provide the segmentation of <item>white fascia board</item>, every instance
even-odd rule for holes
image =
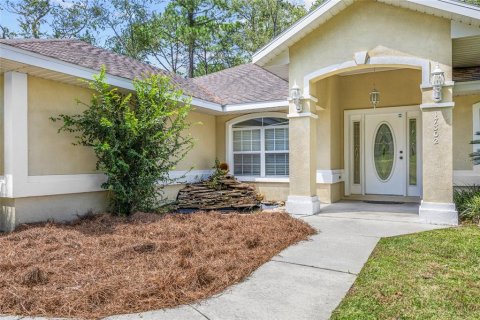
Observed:
[[[288,107],[290,103],[286,100],[277,100],[277,101],[255,102],[251,103],[233,104],[225,105],[223,111],[226,112],[252,111],[256,111],[265,109],[276,108],[281,108]]]
[[[182,98],[189,99],[190,99],[191,103],[191,105],[195,106],[201,109],[205,109],[208,111],[214,111],[214,113],[222,113],[223,109],[222,105],[193,97],[183,95]]]
[[[316,21],[325,15],[327,20],[331,18],[353,2],[344,0],[327,0],[318,8],[300,20],[258,51],[253,55],[252,62],[261,66],[271,59],[268,57],[278,51],[283,51],[287,47],[299,39],[303,30],[311,30]],[[412,5],[425,7],[442,11],[455,15],[466,17],[480,25],[480,8],[456,1],[448,0],[437,0],[433,1],[417,0],[404,0],[400,1],[392,0],[380,0],[385,3],[397,5],[408,8]],[[334,9],[338,6],[337,10]]]
[[[93,75],[98,73],[98,70],[91,69],[73,64],[25,50],[16,48],[5,44],[0,44],[0,58],[4,58],[13,61],[61,73],[88,80],[93,80]],[[129,79],[116,76],[106,73],[106,82],[115,87],[130,90],[134,90],[133,82]],[[193,97],[191,99],[191,104],[198,107],[217,112],[222,112],[222,105]],[[188,97],[183,95],[182,99]]]
[[[480,94],[480,80],[475,81],[461,82],[456,82],[453,88],[453,92],[454,96],[468,95],[473,94]]]
[[[421,0],[405,0],[405,2],[435,9],[450,13],[455,14],[466,17],[476,20],[480,23],[480,9],[479,7],[458,1],[446,0],[429,1]]]

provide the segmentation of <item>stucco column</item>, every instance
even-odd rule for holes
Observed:
[[[316,135],[316,121],[318,117],[314,112],[316,103],[314,99],[302,99],[303,111],[297,112],[294,104],[290,101],[289,114],[289,143],[290,147],[289,162],[290,169],[289,180],[289,195],[286,205],[286,209],[288,213],[296,215],[308,215],[320,212],[320,203],[316,191],[316,146],[317,142]]]
[[[454,103],[452,91],[453,87],[453,82],[447,81],[442,91],[443,95],[442,101],[437,103],[433,101],[433,93],[431,87],[422,87],[422,103],[421,107],[422,111],[423,135],[423,197],[419,212],[420,217],[428,223],[454,225],[458,225],[458,216],[453,199],[453,149],[452,120]]]

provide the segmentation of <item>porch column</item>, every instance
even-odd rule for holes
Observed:
[[[297,112],[294,103],[290,101],[289,112],[289,144],[290,148],[289,159],[290,166],[289,183],[289,195],[286,205],[286,209],[288,213],[296,215],[308,215],[320,212],[320,204],[319,199],[316,193],[316,120],[318,117],[315,113],[316,100],[312,97],[301,101],[303,108],[302,112]]]
[[[453,159],[452,110],[454,106],[453,97],[453,81],[446,81],[442,91],[443,99],[439,103],[433,100],[433,91],[432,87],[422,87],[422,103],[421,108],[422,112],[423,134],[423,196],[421,205],[419,211],[419,215],[425,222],[435,224],[458,225],[458,213],[453,202]],[[446,75],[451,75],[451,70],[444,70]]]

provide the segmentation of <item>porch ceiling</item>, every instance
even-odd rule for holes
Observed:
[[[453,39],[452,41],[453,59],[453,67],[467,67],[480,66],[480,35],[473,36]]]

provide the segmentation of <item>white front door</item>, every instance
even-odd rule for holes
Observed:
[[[365,115],[365,194],[406,195],[407,171],[407,158],[406,139],[406,112],[397,113],[369,114]]]

